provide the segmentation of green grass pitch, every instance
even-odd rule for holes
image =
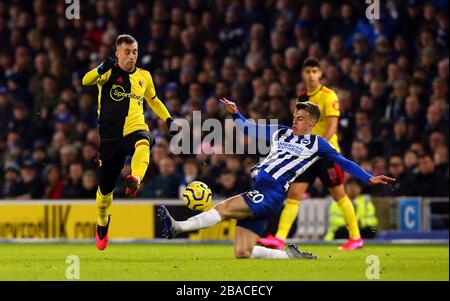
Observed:
[[[380,280],[449,280],[449,245],[368,245],[362,250],[342,252],[336,249],[338,245],[302,245],[301,249],[313,252],[319,256],[319,260],[238,260],[233,258],[233,246],[226,244],[122,244],[112,242],[104,252],[98,251],[93,244],[0,244],[0,280],[66,280],[66,270],[70,263],[66,264],[66,256],[77,255],[80,263],[80,280],[176,280],[180,281],[199,280],[354,280],[367,280],[365,272],[369,264],[365,262],[368,255],[376,255],[379,259]]]

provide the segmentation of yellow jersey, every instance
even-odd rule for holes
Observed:
[[[123,137],[138,130],[149,130],[144,117],[144,99],[159,118],[165,120],[171,116],[167,109],[157,96],[150,72],[136,67],[133,72],[129,72],[122,70],[116,63],[112,68],[102,75],[99,74],[96,68],[90,71],[83,77],[82,81],[83,85],[90,85],[97,84],[99,93],[98,96],[98,122],[100,138],[116,138]]]
[[[327,87],[320,85],[320,87],[314,91],[310,93],[306,93],[300,96],[301,101],[309,101],[319,106],[321,115],[319,120],[312,130],[312,134],[318,135],[323,137],[326,133],[328,126],[328,121],[327,117],[335,116],[339,117],[340,115],[338,98],[335,92]],[[330,144],[340,153],[340,148],[338,142],[338,137],[335,133],[329,140]]]

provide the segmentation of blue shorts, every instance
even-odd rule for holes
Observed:
[[[278,213],[282,208],[286,197],[286,193],[283,187],[273,181],[268,181],[263,179],[255,182],[252,186],[250,190],[242,194],[241,194],[253,213],[254,217],[247,219],[237,221],[237,226],[240,226],[250,230],[262,237],[266,228],[268,217]]]

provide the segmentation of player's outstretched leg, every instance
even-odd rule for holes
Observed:
[[[252,251],[250,259],[317,259],[318,257],[310,252],[304,252],[299,250],[295,244],[289,244],[285,250],[280,250],[272,249],[260,246],[255,246]]]
[[[167,209],[163,204],[158,209],[157,213],[162,223],[163,227],[162,235],[166,238],[171,239],[177,235],[184,232],[188,232],[211,227],[219,223],[222,219],[222,217],[216,209],[214,208],[194,216],[190,218],[185,221],[177,221],[172,217]]]
[[[251,217],[252,214],[250,209],[241,195],[237,195],[217,204],[214,208],[194,216],[184,221],[177,221],[171,217],[166,207],[162,205],[158,208],[158,215],[163,225],[163,236],[170,239],[180,233],[193,231],[201,229],[209,228],[219,223],[223,219],[233,218],[240,219]]]
[[[304,252],[298,249],[298,247],[294,244],[289,244],[286,249],[286,253],[287,253],[290,259],[317,259],[318,257],[312,253],[310,252]]]
[[[158,208],[157,213],[157,215],[160,219],[162,223],[163,228],[162,231],[162,236],[165,238],[171,239],[181,232],[179,228],[178,226],[177,228],[177,223],[172,217],[167,209],[164,205],[162,205]]]
[[[238,258],[263,259],[317,259],[317,256],[310,253],[300,251],[295,245],[291,244],[284,250],[273,249],[255,245],[259,238],[259,234],[261,231],[261,225],[266,224],[254,219],[247,219],[249,220],[239,221],[241,224],[236,226],[235,235],[235,257]]]

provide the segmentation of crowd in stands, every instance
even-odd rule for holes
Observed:
[[[324,75],[321,83],[337,91],[340,103],[339,139],[343,154],[374,174],[388,174],[400,180],[395,188],[366,187],[366,192],[376,196],[448,196],[448,79],[449,75],[448,2],[444,0],[380,1],[380,19],[367,19],[365,1],[223,0],[179,0],[81,1],[80,19],[67,19],[66,14],[67,4],[63,1],[29,0],[7,0],[0,3],[0,199],[39,199],[94,198],[97,187],[97,151],[99,144],[97,128],[97,87],[83,87],[80,80],[86,72],[99,64],[108,56],[114,55],[114,41],[118,34],[129,33],[139,41],[139,66],[151,72],[157,93],[174,117],[191,120],[194,111],[202,111],[202,119],[215,118],[222,122],[230,116],[216,99],[225,96],[236,101],[243,115],[253,119],[277,119],[282,124],[290,125],[292,104],[305,88],[301,80],[301,63],[308,56],[318,57]],[[197,179],[209,184],[215,197],[225,197],[246,191],[251,180],[249,170],[261,156],[216,154],[172,155],[169,145],[170,141],[166,124],[147,109],[145,115],[156,143],[152,150],[150,164],[138,196],[142,198],[177,198],[183,185]],[[128,159],[117,183],[116,197],[124,196],[124,178],[131,172]],[[308,190],[309,197],[323,196],[327,193],[318,182]]]

